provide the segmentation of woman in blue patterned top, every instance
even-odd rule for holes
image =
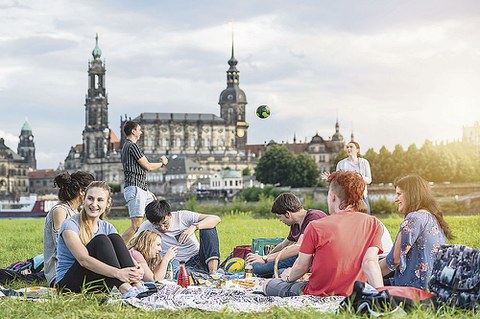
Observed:
[[[428,184],[424,179],[417,175],[408,175],[397,180],[395,184],[396,190],[395,202],[398,206],[398,210],[406,216],[401,225],[392,249],[384,260],[379,261],[384,276],[392,272],[391,284],[397,286],[409,286],[427,290],[431,273],[436,253],[441,245],[446,243],[446,239],[454,238],[448,226]]]

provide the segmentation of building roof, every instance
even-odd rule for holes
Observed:
[[[30,125],[27,120],[26,120],[21,129],[22,133],[24,131],[31,132],[32,130]]]
[[[28,177],[32,179],[43,179],[48,178],[53,180],[55,177],[57,173],[57,171],[53,169],[38,169],[40,170],[36,170],[28,172]]]
[[[5,145],[5,140],[2,138],[0,138],[0,159],[5,159],[18,161],[16,160],[24,160],[23,157],[20,156],[15,152]]]
[[[241,172],[233,170],[223,170],[219,172],[222,178],[242,178]]]
[[[194,174],[199,173],[204,174],[208,172],[204,170],[202,165],[197,161],[183,156],[179,156],[169,160],[167,167],[166,165],[167,171],[166,175],[187,174]]]
[[[142,113],[133,120],[139,122],[146,122],[169,121],[184,121],[189,122],[206,121],[210,121],[217,122],[220,124],[224,124],[225,120],[213,114],[203,113],[152,113],[146,112]]]

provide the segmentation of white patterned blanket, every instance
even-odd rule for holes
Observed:
[[[335,296],[329,297],[304,296],[283,298],[279,297],[269,297],[259,294],[231,289],[220,289],[207,287],[191,286],[187,288],[183,288],[176,285],[164,285],[159,287],[157,292],[147,297],[141,299],[133,298],[124,300],[125,303],[135,307],[150,311],[167,309],[170,310],[176,310],[190,308],[208,311],[221,311],[225,310],[235,312],[255,312],[264,311],[272,307],[285,307],[293,309],[300,309],[311,308],[319,312],[335,312],[344,297]]]

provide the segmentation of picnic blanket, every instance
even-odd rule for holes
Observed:
[[[0,285],[0,297],[7,297],[24,300],[36,300],[49,299],[54,296],[56,296],[57,292],[55,288],[44,287],[40,286],[27,287],[15,290],[11,289],[6,289]]]
[[[229,289],[220,289],[211,287],[191,286],[185,288],[175,285],[167,285],[160,285],[157,292],[149,296],[140,299],[134,298],[123,300],[123,302],[134,307],[150,311],[163,310],[197,309],[207,311],[255,312],[261,312],[273,307],[286,307],[292,309],[302,309],[311,308],[318,312],[335,312],[344,298],[339,296],[323,297],[309,296],[285,297],[287,298],[264,296],[263,294],[255,293],[243,290]]]

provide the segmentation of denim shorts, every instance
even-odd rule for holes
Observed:
[[[126,200],[130,218],[141,217],[143,218],[145,214],[145,207],[156,198],[150,191],[146,191],[136,186],[129,186],[124,188],[124,196],[125,200]]]

